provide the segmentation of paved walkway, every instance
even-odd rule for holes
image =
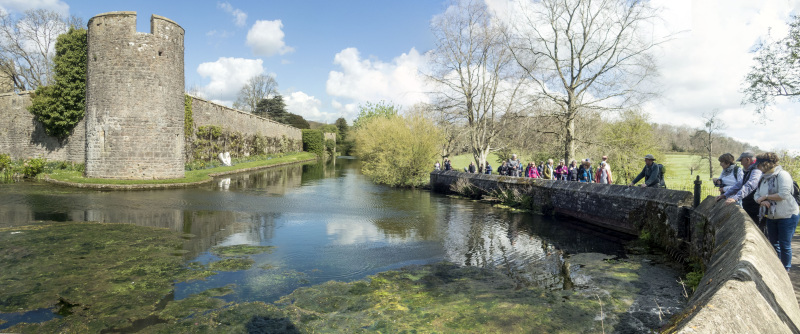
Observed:
[[[800,299],[800,235],[796,233],[793,237],[792,244],[792,250],[793,254],[792,259],[792,268],[789,274],[790,279],[794,288],[795,295],[799,301]]]

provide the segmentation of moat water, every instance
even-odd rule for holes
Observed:
[[[242,244],[274,246],[274,251],[253,256],[255,263],[252,269],[220,273],[205,280],[176,284],[174,298],[179,299],[207,289],[234,284],[234,293],[223,297],[229,301],[274,301],[300,287],[319,284],[330,280],[353,281],[381,272],[408,266],[446,261],[460,265],[496,268],[515,278],[521,284],[557,289],[571,288],[588,279],[580,275],[580,265],[570,265],[566,259],[579,254],[605,254],[607,258],[625,258],[624,237],[600,233],[576,221],[496,208],[488,204],[449,197],[423,190],[399,190],[373,184],[359,172],[359,161],[340,157],[332,162],[284,166],[215,179],[213,183],[186,189],[142,191],[103,191],[67,188],[39,182],[0,183],[0,227],[19,226],[36,220],[113,222],[168,228],[185,234],[186,261],[210,262],[218,258],[208,252],[211,247]],[[656,288],[673,301],[662,301],[660,308],[677,310],[681,307],[680,288],[675,281],[680,273],[666,265],[654,265],[653,275],[660,277],[664,286]],[[15,322],[7,314],[5,320]]]

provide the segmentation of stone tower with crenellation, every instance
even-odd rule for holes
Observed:
[[[86,95],[86,147],[85,176],[95,178],[134,179],[152,179],[183,178],[184,171],[184,29],[169,19],[155,15],[151,16],[151,33],[136,32],[136,12],[111,12],[95,16],[88,22],[88,45]]]

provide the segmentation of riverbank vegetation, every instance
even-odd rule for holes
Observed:
[[[431,167],[437,156],[441,137],[440,131],[421,113],[409,113],[405,115],[398,115],[394,106],[379,105],[369,105],[363,106],[360,114],[354,123],[353,138],[356,149],[356,155],[362,160],[362,172],[376,182],[390,186],[411,187],[417,187],[428,183]]]
[[[234,160],[234,166],[218,166],[210,168],[186,170],[184,178],[176,179],[150,180],[121,180],[111,179],[89,178],[83,177],[83,172],[79,170],[55,170],[48,172],[47,176],[51,179],[73,183],[94,184],[129,185],[134,184],[169,184],[192,183],[210,180],[212,174],[235,172],[239,170],[266,167],[274,165],[312,160],[316,159],[316,154],[305,152],[262,156],[255,156]]]

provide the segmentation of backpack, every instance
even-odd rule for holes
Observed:
[[[800,204],[800,188],[795,180],[794,182],[793,180],[793,187],[792,196],[799,206]]]
[[[659,168],[659,173],[660,185],[666,187],[665,182],[665,168],[663,164],[657,164]]]

